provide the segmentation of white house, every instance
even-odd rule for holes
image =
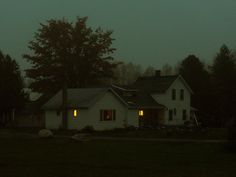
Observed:
[[[117,128],[122,128],[130,126],[139,127],[139,110],[137,106],[132,101],[128,101],[130,97],[132,98],[135,91],[123,89],[118,87],[114,88],[108,87],[110,88],[95,88],[73,89],[68,89],[68,112],[67,121],[68,129],[81,129],[87,126],[92,126],[96,130],[105,130]],[[45,111],[45,124],[46,128],[51,129],[57,129],[62,127],[62,113],[61,109],[62,101],[62,91],[60,91],[47,102],[43,107]],[[153,106],[160,107],[155,102]]]
[[[142,77],[137,79],[137,81],[131,86],[137,88],[151,95],[154,100],[160,104],[165,106],[166,108],[162,114],[162,116],[159,120],[159,124],[160,123],[164,125],[183,125],[185,121],[189,121],[190,119],[191,100],[191,96],[193,92],[181,75],[167,76],[160,76],[158,71],[155,76],[149,77]],[[145,111],[144,109],[144,113],[145,115]]]
[[[150,77],[140,77],[133,85],[123,88],[113,85],[106,88],[94,88],[72,89],[68,89],[68,102],[67,106],[68,110],[67,123],[67,129],[82,129],[87,126],[91,126],[96,130],[105,130],[117,128],[124,128],[129,126],[142,127],[154,127],[162,125],[183,125],[185,121],[190,120],[190,103],[192,90],[180,75],[172,76],[163,76],[157,75]],[[45,127],[51,129],[57,129],[62,127],[62,91],[60,91],[50,99],[43,107],[45,111]]]

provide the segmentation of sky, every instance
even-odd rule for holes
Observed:
[[[232,49],[236,50],[236,0],[136,0],[0,0],[0,48],[5,54],[9,54],[19,63],[22,70],[31,66],[22,57],[22,55],[30,52],[28,48],[28,42],[34,38],[34,34],[39,27],[39,23],[44,23],[50,19],[60,19],[65,18],[73,22],[79,16],[81,17],[88,16],[88,25],[94,28],[101,27],[102,29],[114,31],[112,37],[116,39],[113,45],[117,50],[114,55],[115,59],[127,62],[131,62],[142,65],[143,67],[152,66],[159,69],[165,64],[175,65],[189,55],[194,54],[207,63],[211,62],[215,55],[223,43],[227,45]]]

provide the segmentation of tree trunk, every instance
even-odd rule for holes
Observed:
[[[62,91],[62,127],[63,129],[67,129],[67,111],[68,113],[67,108],[67,96],[68,98],[67,91],[67,85],[66,81],[64,81],[64,85]]]

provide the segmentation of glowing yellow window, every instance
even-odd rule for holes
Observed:
[[[144,116],[144,111],[143,110],[139,110],[139,116]]]
[[[78,114],[78,112],[75,108],[75,110],[73,110],[73,117],[76,118]]]

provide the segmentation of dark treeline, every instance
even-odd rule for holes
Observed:
[[[11,116],[15,113],[15,111],[22,109],[27,98],[26,94],[24,92],[23,87],[24,89],[23,79],[22,79],[18,64],[8,55],[3,54],[0,50],[0,126],[6,123]]]
[[[140,76],[152,76],[157,68],[151,66],[144,68],[140,65],[132,63],[125,63],[114,59],[112,54],[116,50],[111,46],[114,40],[112,37],[112,31],[105,31],[100,28],[94,29],[86,25],[87,19],[78,17],[75,23],[68,22],[67,20],[50,20],[40,26],[33,39],[29,44],[29,48],[32,54],[24,54],[23,57],[30,63],[32,67],[26,70],[26,77],[31,80],[29,87],[32,91],[44,94],[51,94],[62,88],[65,82],[69,88],[98,86],[103,84],[114,83],[121,85],[127,85],[132,83]],[[190,86],[194,92],[192,99],[192,106],[199,110],[199,117],[205,126],[223,127],[234,120],[236,116],[236,111],[234,107],[236,103],[236,57],[230,49],[224,44],[217,53],[211,66],[205,64],[196,55],[190,55],[181,61],[178,66],[172,66],[168,63],[161,68],[163,75],[181,74]],[[11,57],[0,52],[0,117],[2,122],[6,114],[12,114],[13,110],[21,110],[28,99],[24,91],[24,83],[17,63]]]

